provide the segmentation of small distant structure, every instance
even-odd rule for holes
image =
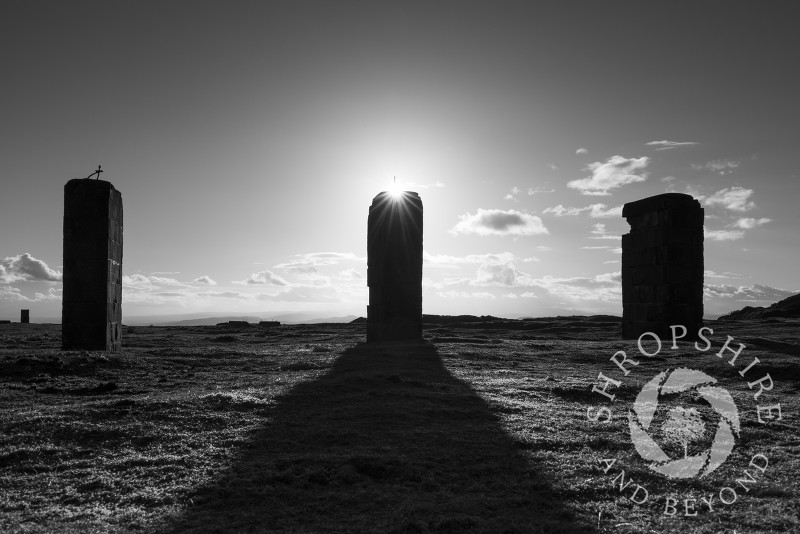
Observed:
[[[230,320],[226,322],[217,323],[217,326],[240,327],[244,327],[247,328],[253,326],[246,320]]]
[[[9,324],[12,322],[9,320],[0,320],[0,324]]]
[[[28,309],[23,309],[22,308],[21,313],[20,323],[25,324],[31,323],[30,322],[30,310]]]
[[[423,206],[418,193],[409,191],[396,194],[384,191],[375,196],[369,209],[367,245],[367,284],[369,288],[369,303],[367,311],[367,343],[397,340],[418,340],[422,338],[422,288]]]
[[[281,323],[278,321],[267,321],[261,320],[263,321],[259,321],[258,326],[267,328],[276,327],[280,326]]]
[[[687,329],[688,337],[696,333],[702,327],[704,266],[703,251],[703,233],[704,211],[699,202],[690,195],[678,193],[667,193],[624,204],[622,214],[631,226],[631,232],[622,236],[622,289],[623,311],[622,336],[626,339],[636,339],[645,332],[653,332],[663,339],[671,334],[670,325],[682,325]]]

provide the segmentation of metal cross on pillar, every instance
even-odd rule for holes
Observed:
[[[101,167],[101,165],[98,165],[98,169],[88,176],[86,179],[90,179],[92,177],[96,175],[98,177],[95,179],[99,180],[100,174],[100,173],[104,172]]]

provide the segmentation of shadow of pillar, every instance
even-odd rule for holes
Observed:
[[[546,465],[536,466],[523,457],[516,443],[507,435],[485,401],[465,383],[448,373],[433,345],[425,343],[362,344],[346,351],[336,360],[330,372],[316,380],[300,384],[280,399],[262,430],[258,431],[237,464],[192,498],[194,503],[171,527],[175,532],[589,532],[547,483]]]

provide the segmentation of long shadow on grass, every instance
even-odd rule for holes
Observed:
[[[545,471],[531,466],[485,403],[467,384],[450,375],[432,344],[362,344],[343,353],[335,362],[330,372],[313,382],[302,383],[281,398],[262,430],[257,433],[237,465],[193,498],[194,505],[173,525],[174,532],[510,532],[588,531],[550,488]]]

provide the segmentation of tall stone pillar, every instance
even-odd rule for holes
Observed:
[[[631,227],[631,232],[622,236],[622,289],[623,311],[622,336],[627,339],[635,339],[645,332],[653,332],[663,339],[671,335],[670,325],[684,325],[690,336],[695,335],[702,325],[704,268],[703,251],[703,233],[704,211],[699,202],[689,195],[678,193],[667,193],[625,204],[622,213]]]
[[[66,350],[94,350],[117,351],[121,350],[122,256],[123,215],[121,194],[108,181],[88,179],[72,179],[65,185],[64,202],[63,253],[62,347]]]
[[[28,309],[23,309],[22,308],[21,313],[20,323],[25,324],[29,323],[30,321],[30,310]]]
[[[421,199],[416,192],[405,191],[396,196],[384,191],[375,197],[369,210],[367,251],[368,255],[367,281],[369,289],[369,301],[367,317],[367,342],[374,342],[422,338],[422,264],[423,208]]]

